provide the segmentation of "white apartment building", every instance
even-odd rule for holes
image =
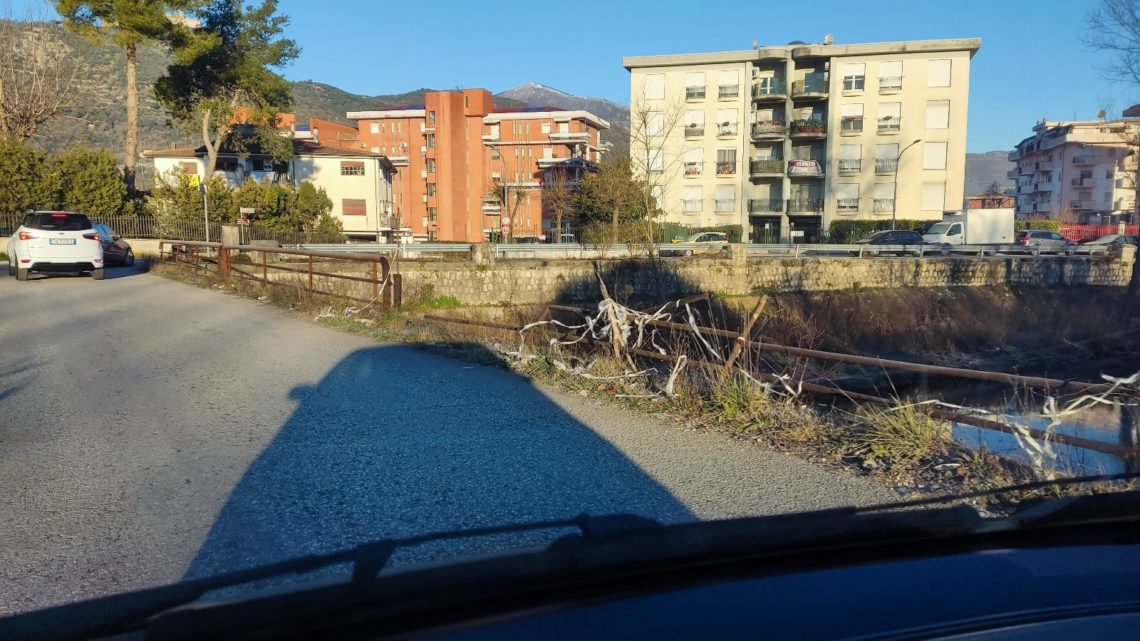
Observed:
[[[1112,120],[1072,121],[1039,121],[1034,128],[1034,135],[1022,140],[1008,158],[1018,166],[1007,175],[1016,182],[1016,214],[1018,218],[1046,218],[1078,223],[1133,222],[1136,218],[1137,158],[1130,144],[1140,139],[1140,117],[1126,117]]]
[[[631,73],[631,110],[649,115],[632,121],[651,123],[646,132],[631,131],[631,153],[644,155],[667,220],[693,226],[741,224],[751,242],[814,241],[836,218],[869,218],[938,219],[947,211],[962,208],[970,62],[980,45],[979,38],[840,45],[798,43],[743,51],[628,57],[622,63]],[[679,120],[676,126],[658,126],[658,122]]]

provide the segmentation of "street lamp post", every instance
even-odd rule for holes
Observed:
[[[893,183],[892,204],[892,222],[891,229],[896,229],[896,212],[897,208],[896,204],[897,196],[897,191],[898,175],[901,163],[901,157],[905,151],[922,141],[921,139],[915,139],[914,141],[902,149],[896,157],[895,179]]]

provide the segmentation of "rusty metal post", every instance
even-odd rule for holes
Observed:
[[[372,291],[372,299],[378,299],[380,295],[380,282],[378,278],[378,261],[372,260],[371,265]]]
[[[219,273],[223,279],[228,279],[230,272],[230,248],[225,246],[219,247],[218,261]]]
[[[730,374],[735,362],[744,348],[747,344],[753,328],[768,301],[768,297],[765,295],[759,298],[751,313],[745,323],[740,333],[735,339],[732,347],[724,365],[724,376]]]
[[[313,291],[313,258],[310,254],[308,257],[308,291],[311,292]]]
[[[398,309],[402,306],[402,275],[398,273],[391,275],[391,286],[390,290],[391,294],[390,306],[394,307]]]
[[[262,277],[263,282],[268,282],[267,271],[267,252],[263,250],[261,251],[262,259]]]

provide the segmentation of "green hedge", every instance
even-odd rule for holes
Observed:
[[[1015,230],[1042,230],[1060,233],[1061,229],[1061,222],[1057,220],[1023,220],[1015,222]]]
[[[675,237],[682,240],[698,233],[713,232],[721,232],[726,234],[731,243],[742,243],[744,229],[742,225],[727,225],[704,227],[695,227],[671,223],[663,223],[660,227],[660,243],[671,243]]]
[[[829,242],[836,243],[851,243],[861,239],[877,231],[892,229],[892,224],[890,220],[834,220],[829,227]],[[923,231],[932,224],[939,221],[933,220],[898,219],[893,226],[897,229]]]

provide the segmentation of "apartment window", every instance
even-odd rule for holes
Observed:
[[[551,124],[545,122],[541,124],[541,133],[546,134],[550,134],[551,132]]]
[[[842,65],[842,81],[843,91],[863,91],[865,82],[865,63],[846,63]]]
[[[886,61],[879,64],[879,88],[880,92],[889,92],[901,90],[903,77],[902,71],[903,65],[902,61]]]
[[[343,176],[361,176],[365,175],[365,169],[363,161],[340,161],[340,174]]]
[[[699,148],[685,150],[683,157],[684,176],[700,176],[703,172],[703,149]]]
[[[430,197],[436,196],[437,190],[436,183],[429,182],[427,185],[427,195]]]
[[[740,87],[739,70],[724,70],[719,73],[718,94],[718,99],[730,99],[739,97]]]
[[[688,185],[683,188],[682,195],[684,213],[699,213],[703,211],[703,187],[696,185]]]
[[[550,159],[554,157],[554,151],[552,147],[543,147],[543,158]]]
[[[870,193],[872,200],[872,209],[873,213],[888,213],[893,210],[894,202],[894,191],[895,185],[892,183],[874,183],[871,187]]]
[[[686,75],[686,100],[702,100],[705,98],[706,88],[705,74],[702,72],[691,72]]]
[[[434,110],[428,112],[428,124],[432,126],[436,125],[436,113]]]
[[[237,171],[238,165],[237,159],[233,158],[224,158],[216,160],[215,172],[221,171],[227,173],[233,173]]]
[[[921,203],[920,208],[924,211],[943,211],[944,207],[945,183],[923,183],[921,193]]]
[[[717,175],[732,175],[736,174],[736,154],[737,150],[735,148],[731,149],[717,149],[717,168],[716,166]]]
[[[645,98],[651,100],[659,100],[664,99],[665,89],[665,74],[646,74],[645,79],[644,90]]]
[[[342,215],[349,216],[354,216],[358,215],[362,216],[367,214],[366,200],[362,199],[342,199]]]
[[[251,171],[258,172],[267,172],[272,170],[272,162],[267,158],[252,158],[250,161]]]
[[[720,213],[728,213],[736,211],[736,194],[734,185],[717,185],[715,193],[715,212]]]
[[[841,133],[858,133],[863,131],[863,104],[849,104],[841,105]]]
[[[857,144],[841,144],[839,150],[839,170],[840,174],[855,174],[860,172],[861,168],[861,145]]]
[[[926,108],[926,129],[944,129],[948,128],[949,109],[950,105],[949,101],[928,101]]]
[[[737,133],[737,123],[738,113],[736,109],[720,109],[717,113],[717,132],[718,136],[735,136]]]
[[[655,137],[664,135],[665,124],[664,119],[664,113],[656,111],[649,111],[646,115],[646,132],[648,136]]]
[[[373,121],[370,125],[370,134],[380,134],[380,128],[379,123]]]
[[[859,195],[860,187],[858,183],[839,183],[835,185],[836,203],[836,211],[847,213],[857,212],[859,209]]]
[[[901,103],[897,102],[891,102],[887,103],[879,103],[878,108],[878,126],[877,128],[879,133],[897,133],[901,127]]]
[[[436,138],[434,133],[427,133],[426,138],[427,148],[435,148],[436,144]]]
[[[187,174],[196,175],[198,172],[198,166],[196,162],[182,162],[180,164],[182,173]]]
[[[935,60],[930,60],[928,64],[928,87],[947,87],[951,86],[951,60],[947,59],[939,59]]]
[[[663,150],[659,148],[648,150],[648,155],[647,170],[653,172],[660,172],[664,170],[663,155],[664,157]]]
[[[501,159],[501,153],[499,149],[493,146],[490,151],[490,155],[491,159]]]
[[[943,142],[928,142],[924,143],[923,156],[923,169],[936,170],[942,170],[946,169],[947,153],[947,143]]]
[[[686,111],[684,118],[684,133],[685,137],[703,137],[705,129],[705,115],[704,111]]]
[[[875,160],[875,171],[878,173],[894,173],[897,169],[897,161],[899,153],[899,147],[896,142],[891,144],[880,144],[876,145]]]
[[[436,160],[433,158],[428,158],[427,161],[426,166],[428,173],[432,173],[436,172]]]

